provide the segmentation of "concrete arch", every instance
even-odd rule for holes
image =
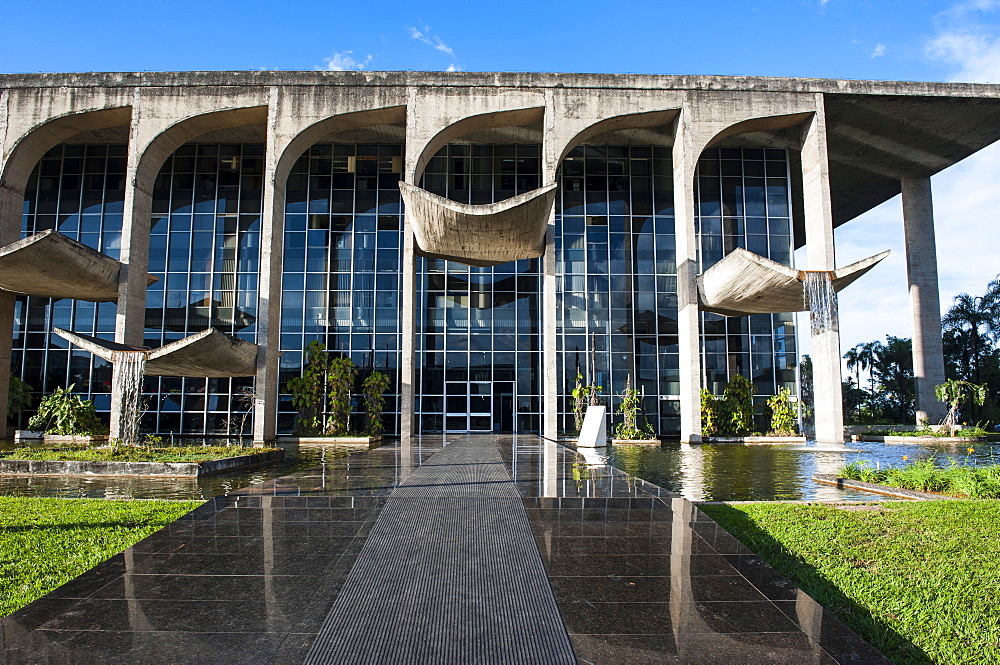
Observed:
[[[49,119],[35,125],[16,139],[3,164],[0,176],[0,245],[5,245],[16,240],[20,232],[20,210],[23,204],[25,188],[31,172],[40,160],[49,150],[70,138],[85,132],[130,125],[133,109],[128,106],[94,109],[69,113]]]
[[[277,190],[284,191],[284,185],[292,167],[303,154],[324,137],[335,131],[345,131],[378,125],[406,123],[406,106],[392,106],[387,107],[337,114],[316,122],[302,130],[289,141],[275,158],[274,179]]]
[[[675,121],[680,112],[679,108],[661,110],[619,115],[604,119],[596,122],[579,131],[565,143],[558,154],[557,165],[561,163],[572,150],[592,138],[601,134],[612,131],[670,126],[672,135]]]
[[[139,155],[134,176],[135,185],[139,190],[151,189],[153,182],[166,159],[181,146],[209,132],[251,125],[267,124],[268,106],[262,105],[205,112],[182,119],[166,127],[150,138],[146,144],[136,146]]]
[[[706,142],[701,151],[731,137],[754,132],[773,131],[803,126],[814,116],[813,112],[794,113],[750,118],[736,122],[722,129]]]
[[[452,141],[475,131],[540,123],[544,120],[545,106],[540,106],[529,107],[490,112],[468,116],[454,122],[439,131],[425,143],[418,154],[411,172],[409,182],[414,183],[418,181],[430,159],[443,147]]]

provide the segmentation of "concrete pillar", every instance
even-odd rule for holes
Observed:
[[[0,292],[0,424],[6,437],[7,410],[13,336],[13,317],[16,297],[11,293]],[[20,212],[23,205],[23,192],[18,192],[11,185],[7,177],[0,181],[0,246],[4,246],[17,240],[20,236],[21,222]],[[0,93],[0,136],[5,135],[10,122],[10,92],[3,89]],[[0,143],[0,156],[6,161],[0,163],[0,172],[5,172],[11,165],[6,162],[11,156],[3,153],[6,146]]]
[[[558,416],[559,404],[558,383],[557,338],[556,332],[559,313],[557,305],[555,238],[554,211],[553,218],[547,229],[545,254],[542,258],[543,274],[541,306],[543,382],[543,435],[549,439],[558,439]]]
[[[257,341],[259,346],[255,392],[253,442],[273,441],[276,437],[276,419],[280,369],[281,297],[281,274],[283,262],[284,196],[287,173],[277,173],[278,150],[275,130],[280,109],[280,98],[278,88],[274,87],[269,90],[263,202],[261,225],[261,246],[259,262]]]
[[[147,282],[152,191],[154,172],[147,177],[141,168],[141,148],[137,140],[142,114],[140,91],[136,90],[134,96],[127,161],[126,181],[124,196],[120,260],[122,264],[117,304],[115,342],[141,347],[144,337]],[[110,438],[119,438],[121,429],[121,400],[112,399],[110,419]],[[119,366],[113,365],[113,390],[120,385]]]
[[[681,433],[681,443],[699,443],[701,438],[700,390],[701,386],[700,321],[697,291],[698,259],[694,212],[695,208],[694,176],[699,154],[694,144],[690,127],[689,110],[684,108],[677,119],[673,155],[674,206],[677,276]]]
[[[808,270],[815,271],[831,271],[835,269],[835,256],[824,101],[822,95],[816,95],[816,112],[803,129],[801,158],[803,182],[803,208],[805,223]],[[811,334],[814,390],[814,406],[817,442],[839,444],[844,443],[841,372],[841,361],[838,312],[834,305],[831,324],[820,332]]]
[[[415,411],[416,383],[416,343],[417,323],[416,288],[417,280],[416,267],[415,240],[409,216],[405,216],[404,223],[402,265],[401,355],[400,378],[400,435],[405,440],[416,433],[417,427]]]
[[[923,421],[933,424],[941,422],[946,414],[946,405],[935,397],[935,387],[945,381],[935,235],[930,177],[913,177],[901,179],[907,274],[912,325],[912,351],[916,393],[916,421],[918,425]]]

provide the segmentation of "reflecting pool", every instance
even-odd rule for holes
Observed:
[[[637,446],[616,446],[605,449],[573,451],[565,447],[559,455],[581,478],[595,475],[586,471],[611,466],[694,501],[791,500],[882,500],[882,496],[856,490],[843,490],[811,480],[815,473],[835,473],[848,462],[863,461],[874,467],[898,465],[933,456],[944,464],[950,458],[972,464],[1000,463],[1000,449],[989,443],[969,445],[925,444],[921,445],[854,442],[848,447],[805,445],[743,445],[737,444]],[[75,497],[120,498],[205,499],[283,478],[282,486],[307,488],[326,479],[336,483],[353,476],[370,454],[327,444],[281,443],[287,457],[282,463],[199,478],[170,478],[0,475],[0,494]],[[429,435],[415,439],[413,464],[461,435]],[[515,458],[524,453],[535,463],[542,439],[533,435],[508,436]],[[390,452],[394,443],[377,455],[388,479],[399,476],[402,456]],[[14,442],[0,442],[0,450],[16,447]]]

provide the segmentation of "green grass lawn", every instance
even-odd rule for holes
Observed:
[[[0,496],[0,617],[5,616],[52,590],[88,569],[137,542],[200,505],[201,501],[121,501]]]
[[[121,446],[116,450],[109,447],[97,447],[61,445],[54,447],[24,447],[0,453],[0,458],[24,460],[75,461],[167,462],[198,462],[278,450],[274,448],[250,448],[238,446],[183,446],[156,448],[155,447]]]
[[[702,506],[703,510],[784,575],[899,664],[983,665],[1000,663],[1000,501],[957,500],[885,504],[881,511],[847,511],[830,506],[774,503]]]

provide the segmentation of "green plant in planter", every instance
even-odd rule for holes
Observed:
[[[357,371],[351,358],[334,358],[330,363],[330,368],[328,376],[328,408],[330,414],[325,433],[340,436],[349,434],[350,427],[351,397]]]
[[[64,389],[60,387],[40,401],[38,411],[28,422],[29,429],[50,434],[69,436],[70,435],[83,436],[94,435],[105,430],[98,418],[92,401],[83,399],[72,393],[75,384],[71,384],[68,388]]]
[[[645,428],[640,429],[638,422],[642,399],[640,391],[631,386],[631,375],[628,374],[625,387],[621,395],[621,401],[618,408],[618,412],[624,419],[615,427],[615,438],[622,440],[637,440],[650,439],[655,435],[648,429],[648,423]]]
[[[724,403],[713,395],[709,390],[702,388],[701,393],[702,434],[705,436],[718,436],[722,434],[725,417]]]
[[[754,412],[753,399],[754,386],[745,376],[737,374],[725,386],[723,396],[726,406],[729,434],[738,435],[750,434],[753,430],[753,418]]]
[[[770,427],[770,436],[793,436],[797,433],[795,423],[796,417],[796,411],[790,399],[790,392],[782,386],[777,394],[768,398],[767,403],[771,414]]]
[[[322,343],[314,340],[309,343],[306,348],[302,375],[289,380],[287,384],[292,403],[298,410],[296,430],[298,434],[317,434],[326,430],[326,421],[325,406],[328,380],[331,358]]]
[[[356,371],[350,358],[335,358],[327,352],[323,344],[314,340],[307,347],[302,376],[291,379],[287,383],[293,403],[299,411],[297,429],[298,434],[343,435],[349,431],[350,423],[351,397]]]
[[[380,371],[374,370],[362,383],[367,415],[367,429],[369,436],[379,436],[383,431],[382,410],[385,402],[384,394],[390,384],[389,377]]]
[[[582,427],[585,416],[589,394],[589,386],[583,386],[583,375],[578,371],[576,375],[575,386],[571,393],[573,400],[574,428],[576,432],[580,432]]]
[[[33,403],[33,397],[31,393],[33,387],[20,379],[18,376],[11,375],[9,380],[8,399],[8,420],[14,421],[16,416],[20,416],[24,410],[31,407]]]

